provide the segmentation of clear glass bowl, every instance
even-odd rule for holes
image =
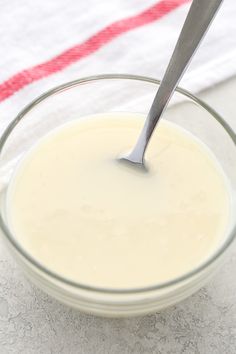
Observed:
[[[206,262],[187,274],[171,281],[146,288],[113,290],[106,288],[98,288],[85,284],[76,283],[64,278],[48,269],[31,256],[11,234],[8,227],[5,210],[5,195],[13,172],[20,158],[43,136],[51,130],[64,123],[83,116],[106,112],[134,112],[147,114],[160,82],[157,80],[145,77],[126,75],[102,75],[77,80],[64,84],[49,91],[39,97],[22,110],[7,128],[0,138],[0,195],[1,199],[0,224],[3,237],[16,260],[31,280],[44,291],[61,301],[80,310],[98,315],[118,317],[144,314],[165,308],[185,298],[200,288],[208,279],[223,259],[236,234],[235,215],[232,224],[231,230],[224,242]],[[233,202],[236,206],[236,135],[229,126],[214,110],[185,90],[178,88],[175,93],[162,119],[170,120],[191,132],[205,143],[213,152],[223,168],[230,183]]]

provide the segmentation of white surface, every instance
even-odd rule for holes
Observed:
[[[234,244],[234,251],[231,257],[208,285],[193,296],[183,302],[160,313],[132,319],[107,319],[97,318],[79,313],[60,304],[38,290],[26,280],[0,241],[0,353],[47,354],[51,353],[74,354],[80,353],[103,354],[107,353],[122,354],[128,353],[193,354],[235,354],[236,350],[236,283],[235,279],[236,267],[236,244]],[[236,93],[236,78],[235,78],[199,95],[221,113],[236,131],[235,109]]]
[[[136,319],[116,320],[99,319],[78,313],[56,302],[36,289],[24,278],[0,241],[0,354],[12,353],[35,354],[42,353],[69,354],[86,353],[97,354],[124,353],[199,354],[236,354],[236,283],[235,279],[236,265],[236,250],[231,258],[208,286],[184,302],[161,313]],[[4,81],[19,71],[51,58],[67,48],[83,41],[95,32],[113,21],[136,14],[157,1],[151,0],[143,2],[133,0],[128,2],[123,0],[100,2],[94,0],[80,1],[68,0],[47,1],[47,6],[40,0],[1,1],[0,43],[4,54],[0,58],[0,82]],[[57,84],[83,76],[105,72],[124,72],[161,77],[165,66],[165,59],[170,54],[188,6],[185,5],[159,21],[125,34],[102,48],[97,53],[70,66],[66,70],[28,86],[0,105],[0,131],[5,127],[20,109],[39,94]],[[225,77],[229,77],[236,69],[236,57],[235,14],[236,4],[235,0],[226,0],[203,44],[185,76],[184,88],[205,87]],[[201,95],[217,110],[224,115],[236,130],[235,110],[236,94],[236,78]]]

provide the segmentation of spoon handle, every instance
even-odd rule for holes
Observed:
[[[143,164],[144,160],[144,154],[150,138],[156,125],[165,109],[175,89],[183,75],[196,51],[200,43],[207,31],[223,0],[193,0],[192,4],[184,24],[177,43],[162,81],[155,97],[141,133],[135,146],[127,158],[135,163]]]

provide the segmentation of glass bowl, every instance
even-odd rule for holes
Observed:
[[[0,220],[1,232],[6,243],[16,260],[30,279],[39,287],[46,292],[61,301],[80,310],[98,315],[115,317],[145,314],[159,310],[176,303],[198,290],[211,276],[223,260],[236,234],[236,221],[234,217],[227,237],[217,250],[202,264],[188,273],[170,281],[143,288],[117,289],[99,288],[86,284],[79,284],[64,278],[60,274],[56,274],[32,257],[11,234],[8,226],[5,209],[6,199],[6,192],[12,175],[18,162],[37,141],[47,133],[63,123],[88,115],[106,112],[127,112],[147,114],[159,85],[160,81],[146,77],[127,75],[116,75],[111,74],[90,77],[76,80],[57,87],[43,94],[23,109],[7,128],[0,138],[0,193],[1,201]],[[232,205],[236,205],[236,135],[225,121],[213,110],[200,100],[185,90],[177,88],[168,108],[162,118],[174,122],[192,133],[210,148],[221,165],[231,185]]]

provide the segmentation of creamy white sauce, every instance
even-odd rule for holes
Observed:
[[[27,155],[19,165],[12,179],[8,192],[7,213],[12,232],[25,250],[38,261],[51,270],[74,281],[99,286],[125,288],[147,286],[170,280],[191,270],[209,257],[224,239],[229,224],[230,202],[226,179],[219,165],[207,148],[190,134],[173,124],[162,120],[149,145],[146,158],[149,165],[149,173],[139,173],[115,161],[115,157],[133,147],[144,121],[138,116],[120,113],[111,115],[93,116],[66,124],[43,138]]]

